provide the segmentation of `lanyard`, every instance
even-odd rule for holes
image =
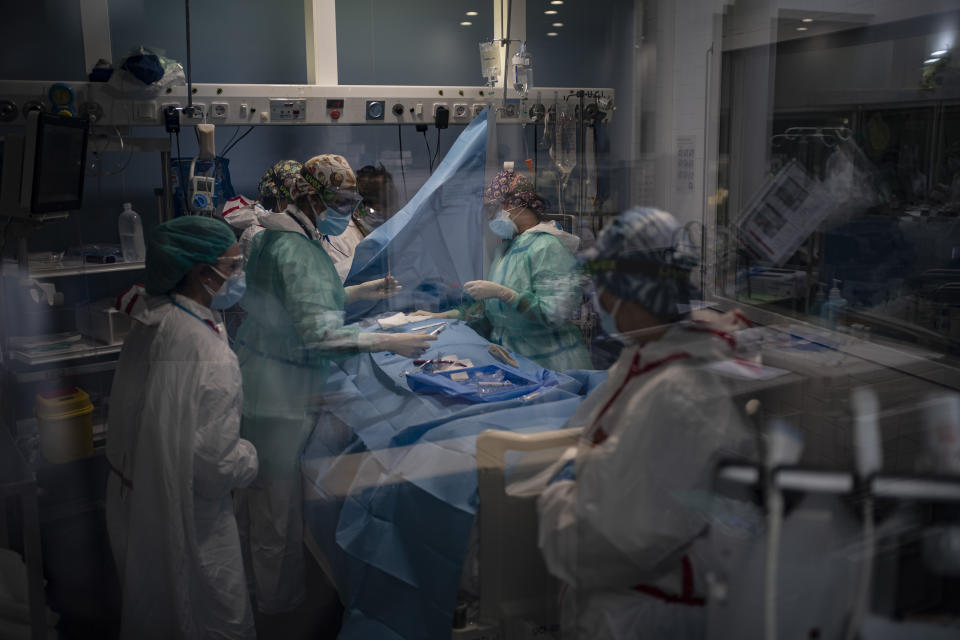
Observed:
[[[180,304],[171,296],[167,295],[174,306],[178,307],[183,311],[206,325],[217,334],[220,335],[220,330],[211,320],[202,318],[194,312]]]

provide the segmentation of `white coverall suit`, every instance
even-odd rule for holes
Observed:
[[[111,468],[107,489],[107,528],[120,579],[122,603],[121,638],[155,638],[240,639],[256,637],[231,496],[232,489],[248,485],[258,473],[258,457],[253,445],[239,438],[242,397],[240,370],[217,313],[183,296],[147,296],[136,287],[119,302],[136,321],[123,346],[112,389],[106,455]]]
[[[754,448],[752,438],[720,379],[702,365],[734,356],[734,331],[745,328],[736,314],[695,313],[693,320],[675,324],[659,339],[644,346],[628,345],[610,371],[608,380],[581,405],[568,424],[585,428],[575,451],[574,478],[552,482],[538,499],[540,545],[550,572],[566,583],[561,600],[561,623],[564,639],[703,638],[705,621],[704,576],[710,563],[703,544],[709,516],[693,505],[711,489],[715,461],[723,458],[750,456]]]

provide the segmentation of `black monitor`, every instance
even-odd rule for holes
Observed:
[[[23,173],[20,192],[22,208],[34,213],[44,213],[74,210],[81,208],[82,202],[88,133],[88,120],[34,111],[28,116],[23,159]]]

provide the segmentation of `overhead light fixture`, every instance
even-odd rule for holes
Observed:
[[[552,5],[563,5],[565,1],[561,0],[551,0],[550,3]]]
[[[942,59],[933,57],[926,60],[925,60],[923,64],[932,64],[940,61]]]
[[[814,19],[812,18],[803,18],[802,17],[801,22],[806,23],[810,23],[814,21]]]
[[[948,52],[947,51],[946,49],[940,49],[942,50],[938,50],[931,53],[931,57],[939,57],[944,55]]]
[[[553,25],[552,26],[556,28],[559,28],[564,26],[564,23],[560,22],[555,22],[551,24]]]
[[[555,15],[559,13],[555,10],[548,10],[544,11],[545,16],[546,15]]]
[[[808,30],[808,28],[806,27],[797,27],[796,30],[799,31],[803,32]]]
[[[460,26],[471,26],[473,23],[470,21],[462,21],[461,23],[460,21]]]
[[[558,36],[558,33],[556,32],[548,32],[546,35],[550,37],[553,37]]]
[[[467,11],[465,15],[468,16],[477,16],[478,14],[478,12],[474,11]]]

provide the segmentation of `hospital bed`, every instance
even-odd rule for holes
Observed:
[[[536,518],[533,500],[505,496],[504,480],[515,460],[511,451],[539,449],[552,456],[576,438],[564,425],[586,395],[605,378],[605,372],[573,372],[556,375],[557,383],[524,397],[502,402],[474,404],[438,396],[415,394],[406,388],[402,372],[412,367],[409,359],[389,354],[361,354],[335,366],[327,393],[338,400],[328,404],[305,448],[301,461],[307,546],[336,585],[346,610],[342,638],[450,637],[460,594],[479,606],[482,625],[471,625],[452,633],[460,640],[487,637],[487,631],[502,628],[514,637],[525,637],[526,631],[555,624],[556,583],[547,574],[536,548]],[[440,352],[472,360],[478,366],[492,363],[487,341],[463,324],[451,323],[428,355]],[[519,356],[520,370],[535,376],[546,371]]]

